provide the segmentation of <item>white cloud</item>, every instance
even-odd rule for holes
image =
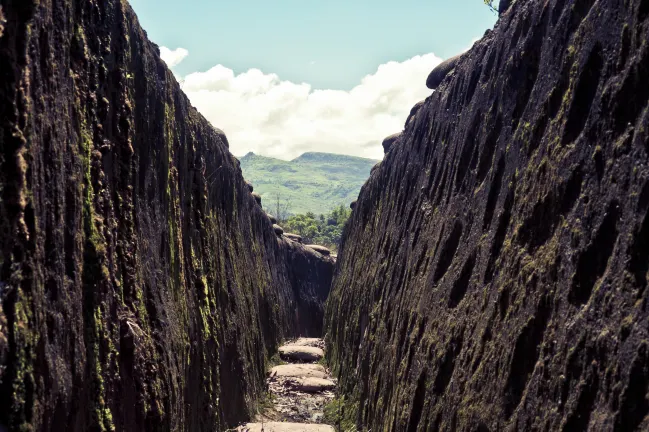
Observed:
[[[160,49],[160,55],[163,61],[167,64],[169,68],[173,68],[182,62],[189,54],[188,50],[182,48],[178,48],[174,50],[170,50],[169,48],[162,46]]]
[[[380,159],[383,155],[381,143],[384,137],[402,130],[412,105],[432,94],[425,84],[428,74],[442,60],[433,54],[426,54],[401,62],[392,61],[379,66],[376,72],[363,78],[359,84],[350,91],[313,89],[309,84],[281,80],[279,76],[252,69],[238,75],[224,65],[217,65],[205,72],[195,72],[184,77],[183,89],[193,104],[214,126],[222,129],[227,134],[232,154],[241,156],[249,151],[268,156],[291,159],[307,151],[333,152]]]

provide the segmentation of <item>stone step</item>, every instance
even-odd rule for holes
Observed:
[[[319,338],[300,338],[296,340],[288,343],[287,344],[287,345],[296,346],[306,346],[319,348],[323,350],[325,345],[323,339]]]
[[[323,379],[328,377],[326,370],[323,366],[316,364],[291,364],[287,365],[276,366],[271,369],[270,376],[271,379],[276,377],[293,378],[319,378]]]
[[[309,378],[299,378],[291,380],[291,384],[295,390],[296,390],[308,393],[319,393],[325,391],[333,390],[335,387],[335,382],[331,380],[327,379],[317,378],[311,377]]]
[[[299,361],[313,362],[318,361],[324,357],[324,351],[319,348],[308,346],[285,345],[279,348],[279,353],[281,358],[286,360]]]
[[[282,422],[269,422],[267,423],[249,423],[238,428],[236,432],[313,432],[335,432],[335,430],[332,426],[319,424],[284,423]]]

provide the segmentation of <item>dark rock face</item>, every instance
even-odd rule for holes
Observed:
[[[406,126],[412,121],[423,106],[425,104],[425,100],[423,100],[418,102],[412,107],[408,117],[405,124]]]
[[[331,251],[327,248],[323,246],[317,245],[307,245],[307,247],[323,255],[328,256],[331,254]]]
[[[461,55],[457,55],[448,59],[444,61],[434,68],[429,75],[426,82],[426,86],[430,89],[436,90],[447,75],[452,71],[453,71],[459,62]]]
[[[401,132],[393,134],[387,137],[383,140],[382,144],[384,151],[385,154],[387,154],[401,137]]]
[[[329,295],[335,264],[335,259],[328,256],[323,256],[315,252],[301,243],[281,238],[281,242],[285,251],[285,260],[290,270],[290,279],[294,297],[297,303],[295,318],[300,336],[309,337],[321,337],[323,333],[324,309],[324,303]]]
[[[648,430],[649,346],[647,271],[649,267],[649,84],[649,7],[647,1],[515,1],[493,31],[460,58],[454,73],[431,96],[361,192],[345,234],[326,315],[328,355],[340,377],[342,390],[357,402],[359,423],[373,430],[413,431],[586,430]]]
[[[13,430],[105,431],[168,430],[215,431],[249,418],[264,387],[265,359],[283,338],[298,335],[297,299],[312,295],[311,309],[329,292],[310,274],[305,282],[299,278],[312,264],[314,274],[332,277],[321,270],[326,260],[308,259],[296,274],[287,259],[292,250],[277,238],[267,217],[251,197],[235,158],[228,152],[226,138],[193,109],[125,1],[2,1],[0,49],[0,389],[0,425]],[[299,293],[303,285],[314,291]]]
[[[290,240],[302,243],[302,238],[300,235],[291,233],[284,233],[284,236]]]

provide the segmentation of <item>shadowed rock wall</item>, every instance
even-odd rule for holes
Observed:
[[[246,187],[236,160],[229,153],[225,137],[193,109],[124,0],[0,0],[0,380],[0,424],[15,430],[99,431],[116,430],[225,430],[225,426],[249,418],[264,387],[265,361],[282,338],[297,335],[296,278],[286,259],[286,245],[276,237],[271,224]]]
[[[335,266],[335,259],[330,256],[325,256],[300,243],[284,239],[285,258],[289,269],[291,285],[297,305],[296,312],[296,320],[300,336],[309,337],[323,337],[324,306],[329,294]]]
[[[515,1],[493,30],[476,43],[424,104],[362,190],[345,234],[326,314],[328,354],[359,423],[375,431],[626,430],[648,429],[649,341],[647,273],[649,266],[649,84],[649,2],[644,0],[614,1]]]

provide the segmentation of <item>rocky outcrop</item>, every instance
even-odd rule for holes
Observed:
[[[330,256],[331,254],[331,250],[326,247],[320,245],[316,245],[310,244],[312,245],[307,245],[308,248],[313,250],[324,256]]]
[[[281,237],[280,241],[285,252],[285,260],[289,270],[290,284],[297,304],[295,314],[299,335],[306,337],[321,337],[323,329],[324,304],[329,295],[335,264],[335,259],[315,252],[310,248],[300,243]]]
[[[251,192],[251,195],[260,207],[262,204],[262,199],[261,195],[256,192]]]
[[[426,81],[426,86],[430,89],[436,90],[447,75],[452,71],[453,71],[459,62],[461,55],[457,55],[448,59],[444,61],[434,68],[429,75]]]
[[[422,100],[417,103],[412,107],[408,117],[405,124],[407,126],[410,122],[414,120],[415,117],[419,111],[423,106],[425,104],[425,100]]]
[[[273,229],[276,235],[281,236],[284,232],[283,228],[280,226],[276,224],[274,224],[273,227]]]
[[[370,430],[415,431],[585,430],[602,431],[648,430],[649,426],[648,314],[649,222],[649,85],[649,9],[647,1],[605,2],[514,1],[495,27],[456,63],[454,74],[444,79],[362,190],[345,232],[326,316],[328,356],[359,423]]]
[[[249,418],[265,388],[266,358],[276,351],[278,342],[299,332],[297,308],[308,297],[310,309],[321,307],[329,286],[316,276],[331,277],[332,264],[309,253],[295,273],[287,260],[294,250],[274,234],[271,223],[252,198],[224,136],[193,109],[125,1],[2,1],[0,54],[0,316],[0,429],[50,431],[221,430]],[[299,292],[305,284],[311,291]]]
[[[284,235],[287,239],[300,243],[302,243],[302,238],[300,235],[291,233],[284,233]]]
[[[391,150],[395,143],[399,140],[401,136],[401,132],[390,135],[383,140],[382,145],[385,154],[386,154]]]

